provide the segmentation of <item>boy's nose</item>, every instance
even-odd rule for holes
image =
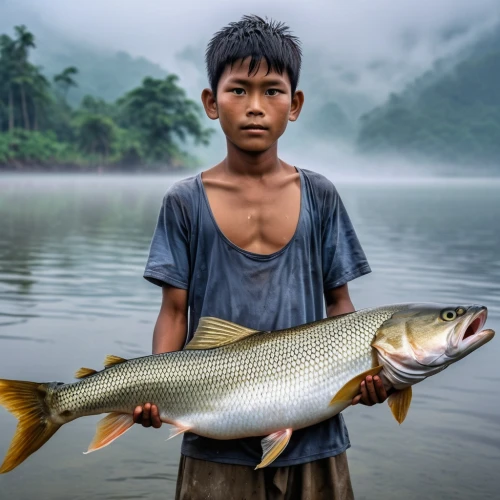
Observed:
[[[256,96],[257,97],[250,98],[248,102],[247,115],[248,116],[253,116],[264,115],[264,111],[261,102],[261,100]]]

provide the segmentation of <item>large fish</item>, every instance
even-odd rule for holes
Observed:
[[[435,304],[403,304],[363,310],[279,331],[261,332],[214,318],[203,318],[193,339],[184,350],[128,360],[112,356],[106,358],[105,369],[99,372],[82,367],[75,375],[82,380],[67,384],[0,380],[0,403],[19,419],[18,427],[0,471],[4,473],[13,469],[39,448],[63,425],[82,416],[109,413],[98,424],[96,434],[87,452],[94,451],[111,443],[133,425],[132,414],[135,407],[148,402],[158,405],[162,421],[172,425],[174,435],[188,431],[214,439],[228,439],[267,435],[262,441],[263,455],[258,468],[267,466],[284,450],[294,430],[306,427],[336,415],[348,406],[359,391],[360,382],[368,375],[380,374],[386,388],[398,390],[388,399],[392,412],[401,424],[411,402],[411,386],[438,372],[467,355],[493,338],[493,330],[482,330],[488,311],[482,306],[450,306]]]

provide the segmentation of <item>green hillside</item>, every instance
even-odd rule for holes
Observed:
[[[185,150],[186,145],[208,145],[213,130],[203,127],[201,106],[188,98],[175,73],[166,75],[159,69],[160,78],[149,76],[143,77],[142,71],[153,66],[145,60],[133,60],[125,54],[118,54],[107,59],[97,57],[88,59],[84,50],[70,52],[75,58],[56,58],[61,66],[56,74],[47,74],[42,66],[33,62],[31,55],[39,47],[36,35],[23,25],[17,25],[9,32],[0,34],[0,169],[106,169],[141,169],[145,168],[166,169],[193,166],[198,161]],[[73,105],[69,97],[77,95],[77,90],[84,98],[78,100],[78,105]],[[81,79],[82,72],[87,75]]]
[[[392,94],[385,104],[362,117],[357,142],[359,150],[366,153],[399,153],[407,157],[468,165],[498,165],[500,161],[500,29],[467,51],[464,60],[451,69],[445,71],[439,66],[416,81],[399,94]]]

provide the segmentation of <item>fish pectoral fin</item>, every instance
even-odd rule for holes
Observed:
[[[186,345],[185,349],[193,350],[202,349],[209,349],[221,347],[233,343],[260,332],[257,330],[247,328],[229,321],[211,317],[202,317],[199,321],[198,327],[191,341]]]
[[[170,429],[170,434],[168,438],[167,437],[167,441],[173,438],[178,435],[182,434],[190,430],[192,428],[189,426],[185,426],[179,423],[175,423],[171,423],[172,427]]]
[[[85,378],[89,376],[97,373],[97,370],[92,369],[84,367],[83,367],[78,370],[75,373],[74,377],[78,379],[80,379]]]
[[[360,390],[360,385],[363,380],[369,375],[375,376],[384,368],[380,365],[370,369],[356,376],[350,380],[341,388],[330,402],[329,405],[331,406],[336,403],[343,402],[350,402],[355,396],[359,394]]]
[[[134,423],[132,415],[114,412],[107,415],[98,422],[95,436],[89,446],[88,450],[83,454],[87,454],[102,448],[110,444],[132,427]]]
[[[284,450],[288,444],[293,430],[289,428],[276,432],[264,438],[261,442],[263,451],[262,460],[256,467],[255,469],[259,469],[267,466],[273,462]]]
[[[108,368],[115,365],[123,363],[129,360],[126,359],[118,356],[112,355],[107,355],[104,361],[104,364],[105,368]]]
[[[411,403],[412,397],[412,387],[410,386],[402,390],[399,390],[390,395],[388,399],[388,404],[390,408],[393,415],[400,425],[404,421],[406,417]]]

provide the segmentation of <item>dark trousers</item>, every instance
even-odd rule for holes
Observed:
[[[181,455],[176,492],[176,500],[314,500],[354,500],[346,454],[345,452],[339,455],[303,464],[276,468],[269,467],[256,470],[253,467],[212,462],[192,458]]]

